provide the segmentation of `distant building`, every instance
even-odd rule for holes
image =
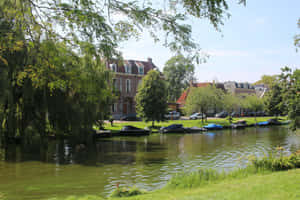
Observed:
[[[119,119],[123,116],[136,114],[136,106],[135,97],[137,92],[138,86],[141,82],[142,78],[152,69],[157,69],[157,67],[152,63],[152,59],[148,57],[148,61],[126,60],[121,61],[123,62],[117,61],[111,61],[107,63],[107,67],[115,73],[115,75],[112,83],[114,87],[118,91],[118,99],[112,106],[112,115],[114,119]]]
[[[235,95],[242,96],[257,94],[256,93],[254,86],[249,83],[240,83],[232,81],[226,81],[228,82],[224,82],[224,86],[227,92],[229,92]]]
[[[260,84],[258,85],[254,85],[255,91],[256,91],[256,95],[261,98],[263,98],[268,90],[269,90],[268,86],[264,84]]]

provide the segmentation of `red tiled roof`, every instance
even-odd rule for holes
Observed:
[[[179,98],[176,103],[180,104],[184,104],[185,102],[190,89],[189,88],[183,92]]]

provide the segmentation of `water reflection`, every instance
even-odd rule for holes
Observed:
[[[201,168],[213,168],[219,170],[229,170],[246,165],[248,156],[253,154],[261,156],[279,146],[284,147],[286,152],[294,151],[300,148],[300,136],[288,134],[288,130],[284,127],[265,128],[248,128],[244,130],[228,130],[199,134],[177,135],[179,134],[161,135],[157,134],[146,137],[130,138],[115,138],[97,141],[88,145],[84,144],[76,144],[66,140],[51,141],[47,147],[43,149],[38,145],[27,147],[10,145],[5,149],[0,149],[0,192],[5,191],[13,199],[31,199],[33,194],[38,195],[40,199],[44,197],[83,194],[106,194],[114,188],[117,183],[128,186],[135,185],[149,190],[161,187],[175,172],[189,171]]]

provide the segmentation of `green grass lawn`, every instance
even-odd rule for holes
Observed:
[[[171,120],[163,122],[155,122],[155,126],[157,127],[161,127],[166,126],[173,124],[183,124],[184,127],[191,127],[195,126],[202,127],[210,123],[221,124],[219,125],[228,126],[230,125],[228,119],[224,118],[212,118],[207,121],[205,121],[202,124],[202,120]],[[125,121],[121,122],[114,122],[112,127],[109,122],[104,125],[105,129],[113,131],[117,131],[121,129],[123,126],[130,125],[140,128],[150,127],[152,124],[152,122],[146,122],[140,121],[134,122]],[[248,125],[253,124],[257,123],[256,122],[254,117],[246,117],[244,118],[235,118],[234,117],[233,122],[240,120],[246,120]],[[256,119],[258,123],[259,122],[265,121],[269,119],[275,117],[257,117]],[[280,118],[285,120],[288,118],[286,117],[280,117]],[[157,129],[153,129],[153,131],[157,131]]]
[[[141,195],[124,198],[108,198],[112,200],[245,200],[243,199],[252,200],[300,200],[300,169],[295,169],[293,170],[261,174],[250,175],[244,178],[228,179],[216,182],[208,183],[202,186],[182,189],[174,188],[168,188],[168,187]],[[102,198],[95,196],[84,196],[82,197],[70,197],[64,200],[101,200]]]
[[[210,200],[208,199],[217,200],[245,200],[243,199],[252,200],[300,200],[300,169],[296,169],[298,170],[293,170],[281,172],[277,172],[268,174],[262,174],[252,175],[248,177],[241,179],[226,179],[223,181],[216,183],[208,184],[200,187],[188,189],[164,189],[153,192],[148,194],[136,196],[129,198],[122,198],[122,200],[128,199],[135,200],[162,200],[160,199],[169,200],[181,199],[188,200]]]

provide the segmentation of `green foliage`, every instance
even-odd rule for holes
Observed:
[[[223,109],[229,113],[229,114],[233,112],[234,111],[236,111],[241,108],[242,104],[241,106],[242,102],[240,101],[243,101],[242,98],[240,98],[231,94],[232,93],[226,93],[228,94],[224,94],[222,99],[223,101]],[[229,123],[233,122],[232,121],[232,118],[230,114],[228,117]]]
[[[167,83],[168,95],[168,101],[171,102],[176,102],[177,100],[180,96],[184,89],[186,89],[194,79],[194,71],[195,67],[191,58],[185,57],[184,56],[180,54],[169,59],[165,64],[165,66],[163,70],[164,76]]]
[[[148,73],[142,80],[142,82],[138,89],[138,90],[137,94],[135,98],[136,102],[136,110],[139,117],[146,121],[152,121],[152,126],[154,126],[154,121],[160,121],[164,120],[164,114],[166,113],[167,109],[167,93],[165,81],[162,78],[159,72],[154,70],[152,70],[148,72]]]
[[[256,119],[256,112],[264,110],[264,103],[263,99],[258,97],[255,95],[250,95],[246,96],[246,97],[244,101],[244,107],[247,109],[251,110],[255,112],[255,121]]]
[[[294,43],[297,49],[300,48],[300,34],[299,34],[297,35],[296,35],[294,39]],[[300,28],[300,18],[298,21],[298,28]]]
[[[285,103],[283,99],[282,90],[282,88],[279,82],[278,82],[276,83],[275,83],[271,86],[269,91],[267,92],[265,97],[263,98],[266,100],[264,100],[267,112],[271,115],[276,115],[274,116],[282,115],[286,113],[286,107]]]
[[[271,86],[276,83],[278,75],[263,75],[260,80],[254,83],[253,85],[256,85],[263,84],[269,87],[273,87]]]
[[[209,86],[198,88],[190,88],[190,91],[186,101],[185,107],[184,108],[186,113],[189,115],[195,112],[199,112],[204,114],[207,115],[208,111],[213,110],[215,110],[222,107],[222,101],[223,91],[219,89],[217,89],[214,85],[210,86],[209,84]]]
[[[225,171],[219,172],[218,171],[211,169],[201,169],[194,172],[188,173],[189,174],[183,173],[177,174],[174,176],[172,178],[167,184],[167,188],[193,188],[201,186],[204,186],[210,183],[214,183],[217,182],[224,180],[240,178],[244,178],[250,175],[250,174],[254,174],[255,172],[254,168],[250,167],[246,167],[248,168],[239,169],[229,172],[223,172]]]
[[[103,119],[108,112],[109,103],[112,96],[107,84],[110,76],[106,70],[104,63],[95,52],[94,46],[86,44],[79,55],[75,52],[63,42],[55,42],[52,40],[44,40],[40,42],[33,48],[29,48],[30,43],[24,39],[22,32],[13,28],[14,22],[2,21],[2,26],[9,27],[6,29],[2,29],[1,35],[4,36],[15,30],[14,36],[9,40],[0,40],[0,46],[4,49],[0,54],[7,63],[0,63],[1,89],[4,91],[0,97],[0,107],[4,112],[0,114],[1,134],[4,138],[19,136],[23,139],[29,136],[31,137],[33,132],[40,135],[41,138],[46,138],[50,134],[62,134],[73,135],[86,133],[81,130],[92,130],[92,126],[99,120]]]
[[[1,10],[6,18],[14,21],[21,30],[26,32],[27,37],[31,42],[32,47],[37,45],[37,41],[44,36],[48,39],[54,39],[64,41],[74,48],[81,49],[81,44],[87,42],[94,45],[102,56],[109,58],[120,54],[116,50],[119,43],[132,37],[137,37],[143,30],[147,29],[155,41],[160,40],[159,35],[162,32],[166,34],[164,45],[172,50],[177,52],[184,51],[191,53],[199,59],[198,53],[200,49],[191,36],[191,26],[185,23],[188,16],[193,16],[199,18],[207,18],[218,31],[222,24],[222,19],[228,8],[225,0],[217,1],[213,0],[205,1],[167,1],[165,6],[153,6],[151,0],[141,1],[120,1],[112,0],[108,1],[90,0],[75,0],[65,1],[47,0],[43,1],[35,0],[26,1],[20,0],[2,0],[0,4]],[[166,5],[172,9],[172,12],[165,12]],[[175,8],[180,6],[180,10]]]
[[[110,197],[127,197],[134,196],[142,194],[145,194],[146,192],[137,188],[138,187],[127,188],[123,187],[119,187],[115,189],[110,195]]]
[[[282,69],[282,72],[279,79],[282,87],[282,97],[283,101],[287,107],[288,113],[289,118],[293,121],[291,126],[295,131],[295,129],[300,127],[300,106],[299,108],[300,102],[300,70],[298,69],[292,71],[290,68],[286,67]]]
[[[300,167],[300,151],[294,153],[289,156],[284,156],[282,152],[283,150],[282,148],[278,148],[278,152],[276,154],[272,153],[267,156],[265,156],[262,158],[252,157],[250,160],[253,165],[257,171],[263,170],[278,171],[291,169],[298,168]]]
[[[234,179],[239,178],[244,178],[252,174],[269,172],[274,171],[281,171],[291,169],[300,168],[300,152],[298,151],[288,156],[284,156],[280,151],[277,157],[271,154],[262,158],[258,158],[254,156],[250,158],[250,164],[245,168],[232,171],[228,172],[218,172],[214,170],[210,169],[201,169],[197,171],[188,174],[184,173],[177,174],[167,183],[167,188],[192,188],[206,185],[210,183],[218,182],[222,180]]]

